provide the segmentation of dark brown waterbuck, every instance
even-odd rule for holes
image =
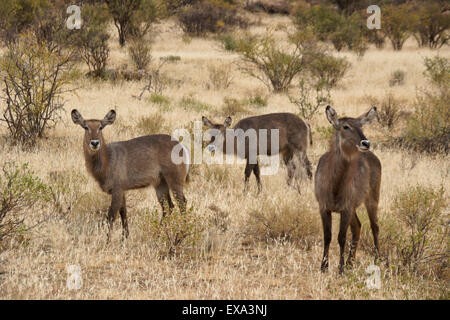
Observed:
[[[263,115],[250,117],[242,119],[231,129],[226,129],[231,125],[232,119],[228,116],[222,124],[213,123],[203,116],[202,121],[208,127],[216,130],[217,134],[212,136],[211,140],[208,147],[219,150],[224,154],[231,154],[236,155],[241,158],[246,159],[245,176],[245,191],[248,187],[248,181],[252,171],[256,178],[258,186],[258,193],[262,188],[260,177],[260,168],[257,156],[262,154],[269,156],[281,154],[288,170],[288,177],[287,182],[290,184],[297,168],[295,158],[297,158],[304,167],[309,178],[312,179],[311,165],[307,156],[307,149],[309,144],[312,144],[311,133],[309,125],[297,116],[291,113],[274,113]],[[278,130],[278,140],[275,149],[272,144],[272,130]],[[234,147],[227,148],[227,141],[232,142]],[[253,141],[249,132],[255,132]],[[240,153],[239,145],[243,146]],[[261,136],[259,132],[265,132]]]
[[[365,136],[361,127],[371,122],[376,116],[376,107],[372,107],[368,112],[357,118],[338,118],[336,111],[332,107],[326,106],[326,116],[335,129],[334,134],[330,142],[330,150],[320,158],[315,175],[315,195],[319,205],[324,234],[324,251],[321,266],[321,271],[326,271],[328,267],[328,255],[332,232],[332,212],[337,212],[341,214],[338,240],[340,247],[340,255],[339,270],[342,274],[344,267],[344,252],[347,230],[350,225],[352,233],[352,240],[349,255],[346,264],[350,267],[355,256],[360,234],[361,224],[356,214],[356,210],[363,202],[367,210],[369,216],[377,258],[379,253],[377,212],[380,192],[381,174],[381,164],[378,158],[370,151],[370,142]]]
[[[83,146],[86,168],[99,184],[103,191],[112,195],[111,205],[108,214],[108,241],[116,216],[119,211],[122,220],[123,236],[127,237],[129,233],[128,229],[125,191],[151,186],[155,188],[157,197],[162,207],[164,216],[168,205],[170,211],[174,206],[171,200],[169,189],[171,190],[178,203],[180,210],[185,210],[186,200],[183,191],[184,185],[188,178],[189,170],[189,152],[182,144],[174,140],[168,135],[160,134],[143,136],[126,141],[114,142],[106,144],[102,132],[105,127],[113,123],[117,117],[114,110],[109,111],[103,120],[84,120],[81,114],[75,109],[71,113],[73,122],[79,125],[85,130]],[[183,161],[176,165],[172,160],[172,152],[176,146]]]

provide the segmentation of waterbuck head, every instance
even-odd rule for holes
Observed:
[[[84,143],[85,148],[90,154],[94,154],[98,152],[104,143],[104,139],[102,133],[102,129],[111,124],[115,121],[116,115],[116,111],[112,110],[107,113],[103,120],[98,120],[92,119],[88,120],[84,120],[82,116],[77,109],[71,111],[71,116],[74,123],[79,125],[85,130]]]
[[[335,135],[336,139],[336,143],[342,154],[350,157],[357,152],[365,152],[369,150],[371,143],[365,136],[362,130],[363,126],[371,122],[376,116],[376,107],[373,107],[366,113],[357,118],[352,118],[346,117],[342,118],[338,118],[336,111],[330,106],[326,106],[326,114],[328,121],[332,124],[336,131]]]
[[[211,138],[206,148],[211,152],[215,152],[218,149],[222,149],[224,145],[225,141],[225,133],[227,128],[231,125],[232,121],[231,117],[228,116],[225,120],[223,124],[217,124],[213,123],[210,121],[204,116],[203,115],[202,120],[203,124],[211,129],[210,134],[211,134]]]

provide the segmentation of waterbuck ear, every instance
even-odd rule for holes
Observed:
[[[202,121],[205,126],[212,128],[213,126],[213,124],[204,116],[202,116]]]
[[[225,119],[224,123],[224,127],[226,128],[230,126],[232,122],[232,118],[229,116]]]
[[[116,118],[116,112],[114,110],[110,110],[106,115],[102,121],[101,119],[101,128],[105,128],[104,127],[113,123],[115,123],[114,122]]]
[[[326,115],[329,122],[336,128],[340,127],[339,126],[339,122],[338,117],[336,112],[332,107],[328,105],[326,108]]]
[[[72,120],[74,123],[79,125],[83,127],[84,129],[86,126],[85,121],[82,116],[79,112],[78,110],[74,109],[71,112],[71,116]]]
[[[366,124],[367,124],[371,123],[376,116],[376,112],[377,108],[374,106],[366,113],[362,115],[358,118],[362,126]]]

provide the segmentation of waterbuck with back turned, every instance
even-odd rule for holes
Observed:
[[[252,171],[256,178],[258,186],[258,193],[262,188],[260,177],[260,168],[257,156],[263,154],[269,156],[281,154],[288,170],[288,176],[287,183],[290,184],[297,168],[295,161],[296,157],[304,167],[309,178],[312,179],[311,165],[306,153],[308,145],[312,143],[310,126],[304,121],[297,116],[291,113],[273,113],[245,118],[239,121],[231,130],[227,128],[231,125],[232,119],[228,116],[222,124],[213,123],[203,116],[202,120],[205,126],[216,130],[220,133],[212,137],[209,143],[208,148],[212,150],[218,150],[225,154],[233,154],[246,159],[245,176],[245,185],[244,192],[248,187],[248,181]],[[274,150],[271,143],[271,130],[278,129],[278,148]],[[245,133],[252,129],[256,131],[254,146],[250,145],[250,138],[245,138]],[[266,142],[261,141],[259,134],[260,130],[267,130],[267,138]],[[228,133],[233,138],[234,148],[227,148],[227,137]],[[239,154],[238,149],[239,143],[245,143],[243,152]],[[244,134],[234,134],[239,131]],[[255,161],[250,161],[253,156]]]
[[[113,123],[117,117],[114,110],[109,111],[103,120],[84,120],[81,114],[75,109],[71,113],[73,122],[79,125],[85,130],[83,146],[86,168],[99,184],[103,191],[112,195],[111,205],[107,217],[109,229],[108,236],[108,242],[114,221],[119,211],[121,217],[123,230],[123,237],[127,237],[129,233],[128,229],[125,191],[151,186],[155,188],[157,197],[162,207],[164,217],[166,213],[166,207],[169,206],[169,213],[174,206],[171,200],[169,189],[171,190],[178,203],[180,210],[185,210],[186,200],[183,191],[184,185],[188,178],[189,170],[189,152],[180,142],[172,140],[169,135],[161,134],[143,136],[126,141],[114,142],[106,144],[102,132],[105,127]],[[172,162],[172,151],[176,146],[181,152],[182,161],[179,165]]]
[[[336,130],[330,142],[330,150],[320,158],[315,175],[315,195],[319,205],[324,235],[324,251],[321,266],[321,271],[326,271],[328,267],[328,253],[331,240],[332,219],[331,212],[337,212],[341,214],[338,239],[340,250],[339,272],[342,273],[344,268],[344,252],[347,230],[350,225],[352,233],[352,240],[349,255],[346,264],[351,267],[356,251],[360,235],[361,224],[356,214],[356,210],[363,202],[367,210],[369,216],[377,258],[379,254],[377,211],[379,199],[381,178],[381,164],[378,158],[370,151],[370,142],[365,136],[361,127],[371,122],[376,116],[376,107],[372,107],[368,112],[357,118],[338,118],[336,111],[332,107],[326,106],[326,117]]]

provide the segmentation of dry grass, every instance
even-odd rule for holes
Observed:
[[[9,160],[29,162],[31,168],[41,177],[48,177],[52,171],[73,173],[66,183],[70,192],[81,193],[79,197],[69,194],[59,195],[64,212],[51,210],[31,213],[35,220],[45,218],[45,222],[29,232],[27,243],[19,243],[14,238],[6,250],[0,253],[0,298],[7,299],[229,299],[421,299],[449,298],[448,275],[445,279],[394,273],[381,263],[382,285],[380,290],[369,290],[364,283],[368,276],[364,270],[374,261],[371,253],[363,248],[359,249],[355,268],[340,277],[337,272],[338,254],[337,233],[338,215],[334,214],[333,237],[330,254],[330,271],[324,275],[319,271],[322,249],[322,234],[318,209],[311,182],[304,183],[301,195],[295,190],[286,186],[286,170],[282,166],[277,176],[263,176],[263,192],[256,196],[256,181],[252,177],[249,193],[243,194],[243,164],[215,168],[204,164],[196,167],[185,194],[194,213],[206,226],[202,237],[194,247],[175,257],[161,257],[151,237],[147,235],[146,214],[160,209],[153,190],[129,191],[128,196],[130,237],[124,244],[120,239],[120,219],[116,222],[111,244],[107,245],[104,221],[109,199],[86,173],[81,149],[83,130],[70,121],[70,110],[75,107],[88,118],[102,118],[111,107],[116,109],[118,116],[116,123],[103,131],[107,141],[124,140],[138,136],[143,132],[134,126],[136,121],[160,114],[168,133],[206,115],[218,116],[225,97],[245,99],[254,93],[267,98],[267,106],[248,106],[232,120],[236,121],[249,114],[260,114],[283,111],[296,112],[296,108],[284,94],[269,94],[262,84],[240,73],[232,62],[237,58],[235,54],[223,51],[215,40],[194,38],[189,42],[184,42],[181,31],[170,20],[158,26],[160,33],[152,45],[152,55],[157,62],[160,57],[172,55],[182,57],[177,63],[166,64],[161,70],[167,77],[181,81],[181,86],[168,86],[162,94],[170,100],[170,107],[162,111],[158,99],[133,99],[145,84],[138,82],[108,83],[80,79],[78,94],[67,94],[63,121],[48,133],[34,152],[24,152],[1,141],[0,163]],[[369,49],[362,59],[345,52],[337,55],[347,57],[353,65],[338,88],[333,89],[332,96],[336,110],[342,115],[357,116],[368,109],[367,95],[382,97],[388,89],[399,98],[411,102],[418,87],[427,85],[423,76],[423,57],[436,55],[435,51],[417,49],[414,41],[409,40],[402,51]],[[450,165],[448,157],[432,157],[376,147],[384,134],[376,124],[365,129],[366,136],[375,142],[375,151],[383,166],[383,174],[379,215],[381,220],[392,218],[390,210],[395,193],[409,185],[422,184],[436,187],[443,185],[448,197]],[[297,236],[290,239],[273,237],[270,242],[248,236],[248,224],[257,212],[271,219],[271,215],[288,215],[279,223],[303,223],[296,228]],[[206,83],[209,79],[208,65],[230,65],[233,81],[227,89],[215,89]],[[131,64],[126,51],[118,46],[116,33],[111,30],[111,63],[116,66],[126,63]],[[70,291],[66,285],[68,265],[80,265],[83,283],[81,290]],[[307,152],[314,165],[327,148],[327,141],[315,133],[314,146]],[[273,26],[289,22],[285,17],[264,18],[261,25],[250,28],[250,32],[261,33],[268,25]],[[389,87],[391,72],[397,69],[405,70],[409,76],[402,86]],[[362,242],[372,244],[366,214],[363,208],[359,215],[363,223]],[[321,113],[311,121],[312,128],[329,127],[326,117]],[[439,50],[441,56],[450,57],[449,46]],[[302,232],[306,233],[308,246],[301,245]],[[153,117],[150,130],[162,124]],[[79,179],[80,187],[74,187],[74,179]],[[3,137],[7,133],[2,126],[0,133]],[[294,217],[298,207],[300,218]]]

